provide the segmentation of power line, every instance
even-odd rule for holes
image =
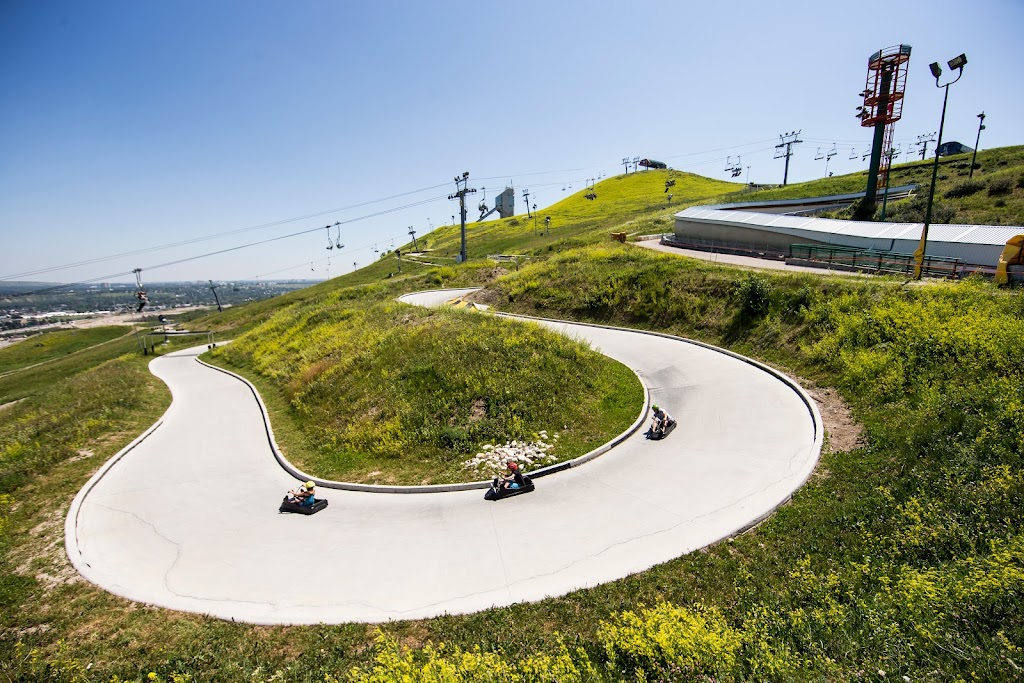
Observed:
[[[218,250],[146,267],[140,270],[151,271],[212,256],[231,252],[319,231],[324,226],[318,226],[285,235]],[[68,288],[112,279],[132,274],[134,270],[111,274],[70,283],[64,283],[26,292],[12,294],[9,298],[20,298]],[[339,222],[346,224],[418,206],[438,200],[442,197],[435,197],[388,209]],[[374,246],[387,242],[390,237],[375,243]],[[371,247],[363,247],[352,251],[360,251]]]
[[[672,159],[690,156],[697,156],[714,152],[723,151],[764,144],[775,140],[774,139],[763,140],[737,145],[728,146],[699,152],[694,152],[675,155],[670,155],[662,158]]]
[[[303,215],[231,230],[186,240],[149,247],[53,266],[1,276],[0,281],[19,279],[98,263],[124,257],[138,255],[192,244],[256,230],[264,229],[330,214],[354,209],[444,187],[448,183],[444,183],[400,193],[386,197],[361,202],[342,207],[319,211]],[[586,170],[582,168],[572,168],[514,174],[505,174],[484,179],[506,178],[514,176],[532,176]]]
[[[279,220],[191,239],[101,257],[4,276],[0,276],[0,281],[15,279],[98,263],[119,258],[147,253],[196,243],[247,232],[286,224],[361,207],[443,187],[447,183],[405,192],[383,198],[362,202],[345,207],[315,212],[301,216]]]

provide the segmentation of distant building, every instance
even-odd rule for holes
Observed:
[[[967,153],[973,152],[974,149],[959,142],[955,141],[943,142],[938,148],[937,152],[938,156],[944,156]]]

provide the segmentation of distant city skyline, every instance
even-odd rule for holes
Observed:
[[[45,0],[4,2],[0,15],[0,278],[71,282],[142,270],[148,281],[319,279],[340,274],[370,263],[381,252],[423,236],[458,214],[452,177],[465,171],[488,204],[509,182],[516,188],[516,213],[524,213],[522,189],[541,209],[584,187],[586,180],[623,173],[622,158],[653,158],[677,169],[737,182],[781,183],[784,161],[772,159],[781,134],[801,131],[788,174],[791,184],[825,176],[825,167],[837,175],[864,170],[872,136],[854,116],[873,51],[902,43],[912,45],[906,102],[894,136],[904,162],[920,137],[938,130],[942,98],[927,65],[967,53],[963,78],[951,87],[943,141],[974,146],[980,112],[987,114],[980,149],[1024,143],[1024,99],[1017,70],[1024,60],[1018,29],[1024,25],[1024,4],[1013,0],[909,2],[875,10],[813,2],[745,3],[695,7],[662,0],[610,6],[582,2],[494,4],[445,3],[215,2],[138,3],[121,0],[90,4]]]

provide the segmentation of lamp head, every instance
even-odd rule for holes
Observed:
[[[962,69],[967,62],[966,54],[962,54],[948,61],[948,65],[950,69]]]
[[[937,62],[932,62],[929,66],[931,72],[934,78],[937,79],[941,76],[942,72],[941,68]]]

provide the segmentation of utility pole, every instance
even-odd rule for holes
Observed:
[[[396,249],[395,252],[397,260],[398,268],[398,273],[401,273],[402,271],[401,257],[401,253],[400,249]]]
[[[416,235],[416,231],[413,228],[413,226],[409,226],[408,231],[411,236],[412,236],[413,240],[414,251],[419,251],[415,235]]]
[[[787,185],[788,179],[788,169],[790,157],[792,156],[792,146],[803,142],[799,137],[801,130],[780,134],[780,142],[776,147],[775,159],[781,158],[785,158],[785,165],[783,186]],[[782,150],[783,146],[785,149],[784,153]]]
[[[530,211],[529,194],[528,188],[522,191],[523,196],[528,212],[528,218],[532,218],[532,215]]]
[[[935,132],[917,136],[918,142],[915,144],[920,148],[921,160],[925,160],[927,151],[928,144],[934,141]]]
[[[976,116],[979,118],[979,125],[974,152],[972,156],[972,160],[968,178],[972,178],[978,149],[980,141],[980,132],[985,129],[984,122],[986,116],[983,110],[983,112]]]
[[[209,280],[210,288],[214,295],[217,306],[219,312],[222,312],[222,307],[219,301],[219,298],[212,280]]]
[[[465,172],[460,176],[455,176],[454,180],[456,184],[457,190],[454,194],[448,196],[448,200],[458,199],[460,203],[461,229],[461,243],[458,263],[464,263],[467,258],[466,233],[466,209],[465,198],[467,194],[475,193],[477,189],[468,188],[468,181],[469,173]]]
[[[621,162],[624,166],[625,168],[625,172],[628,176],[630,160],[628,157],[624,157]]]

